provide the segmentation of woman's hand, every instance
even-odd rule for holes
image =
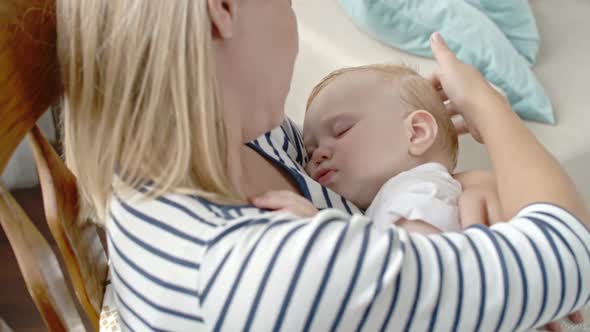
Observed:
[[[480,126],[485,125],[482,115],[490,110],[498,111],[502,109],[510,110],[510,106],[504,96],[494,89],[479,72],[472,66],[461,62],[448,47],[438,32],[431,35],[431,48],[439,67],[429,78],[435,88],[441,96],[442,101],[447,103],[452,115],[460,115],[462,119],[453,118],[459,133],[470,132],[479,143],[484,142],[480,133]]]
[[[567,316],[567,317],[572,323],[576,324],[580,324],[584,322],[584,319],[582,311],[577,311],[573,313]],[[543,331],[544,330],[555,332],[559,332],[563,331],[563,328],[562,328],[560,323],[556,321],[549,323],[542,327]]]
[[[272,191],[251,199],[252,203],[258,208],[271,210],[281,212],[290,212],[300,217],[313,217],[320,211],[309,201],[303,197],[290,191],[284,191]]]

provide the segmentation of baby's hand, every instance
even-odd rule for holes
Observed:
[[[459,209],[461,224],[465,228],[474,224],[483,224],[488,226],[504,220],[501,206],[499,198],[495,176],[490,171],[477,170],[455,174],[454,178],[462,184],[463,192],[459,199]]]
[[[464,189],[459,199],[459,210],[461,226],[464,228],[477,224],[489,226],[502,220],[499,199],[497,191],[482,187],[476,188],[473,187]]]
[[[313,217],[319,212],[311,202],[299,195],[289,191],[272,191],[251,199],[252,203],[258,208],[271,210],[281,212],[290,212],[300,217]]]

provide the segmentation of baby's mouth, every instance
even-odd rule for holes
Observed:
[[[315,179],[318,182],[323,185],[327,185],[332,179],[336,171],[332,169],[325,169],[320,171],[316,174]]]

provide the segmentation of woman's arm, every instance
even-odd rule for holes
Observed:
[[[509,222],[496,224],[490,228],[477,226],[462,233],[432,235],[410,234],[394,226],[379,230],[365,217],[348,215],[331,209],[325,210],[312,219],[292,220],[290,216],[278,215],[229,223],[209,242],[202,258],[199,281],[200,304],[210,330],[321,330],[336,329],[369,330],[471,330],[515,331],[543,325],[587,304],[590,298],[590,232],[576,217],[586,218],[587,214],[569,180],[554,187],[545,181],[540,185],[523,181],[520,188],[512,185],[510,179],[520,174],[530,182],[540,181],[537,175],[529,176],[521,166],[545,163],[541,168],[547,177],[560,180],[567,177],[530,135],[508,109],[505,100],[491,98],[481,75],[459,63],[453,55],[434,51],[444,71],[438,75],[443,88],[471,125],[480,132],[490,151],[495,169],[501,169],[502,175],[497,173],[502,202],[506,212],[515,215]],[[524,161],[512,165],[506,153],[499,151],[506,142],[494,136],[506,135],[506,130],[512,138],[509,146],[530,147],[534,154],[524,153]],[[479,113],[496,111],[505,106],[498,119]],[[562,190],[564,197],[555,197],[551,190]],[[486,129],[487,121],[499,121]],[[539,200],[550,203],[529,205]],[[570,209],[575,216],[556,205]],[[528,206],[519,212],[519,206]]]
[[[506,110],[496,110],[498,115],[483,117],[488,124],[481,131],[497,176],[498,188],[502,206],[508,215],[512,215],[525,206],[533,202],[546,202],[555,204],[569,210],[577,217],[586,222],[590,220],[587,210],[572,181],[559,164],[537,141],[533,135],[527,130],[512,111]]]
[[[311,202],[299,195],[289,191],[274,191],[252,198],[251,201],[256,207],[277,212],[288,212],[302,218],[313,217],[319,212]],[[396,221],[396,226],[404,229],[409,232],[416,232],[424,234],[433,234],[440,233],[440,230],[421,220],[408,220],[403,218]],[[395,223],[392,219],[391,224]]]
[[[270,214],[268,218],[231,223],[219,233],[225,235],[210,241],[203,257],[199,290],[203,312],[212,330],[322,330],[342,329],[373,331],[385,330],[486,331],[518,331],[543,325],[587,304],[590,297],[590,233],[569,213],[553,205],[540,204],[530,206],[509,222],[490,227],[474,227],[463,233],[448,233],[426,236],[415,233],[411,234],[395,226],[384,229],[374,227],[368,218],[358,215],[352,217],[334,209],[323,210],[313,219],[292,220],[290,215]]]
[[[522,208],[534,202],[546,202],[560,206],[570,211],[588,225],[589,213],[571,180],[557,162],[537,141],[512,111],[505,98],[495,91],[473,67],[460,62],[448,48],[438,33],[434,33],[432,40],[433,53],[440,67],[435,76],[436,81],[467,122],[473,133],[484,142],[488,150],[496,175],[501,204],[506,215],[513,216]]]

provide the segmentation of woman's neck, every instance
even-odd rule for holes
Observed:
[[[249,198],[263,194],[269,191],[284,190],[288,190],[298,193],[299,191],[295,183],[287,173],[279,167],[275,165],[257,152],[243,143],[237,150],[235,148],[233,152],[234,157],[230,157],[230,174],[239,191],[241,192],[245,200]]]
[[[244,130],[242,120],[243,114],[238,112],[229,112],[226,114],[232,114],[226,121],[226,125],[228,129],[228,173],[234,185],[246,202],[248,198],[263,194],[269,191],[280,190],[286,190],[298,192],[298,188],[292,178],[288,175],[286,171],[277,166],[256,151],[246,145],[248,135]]]

